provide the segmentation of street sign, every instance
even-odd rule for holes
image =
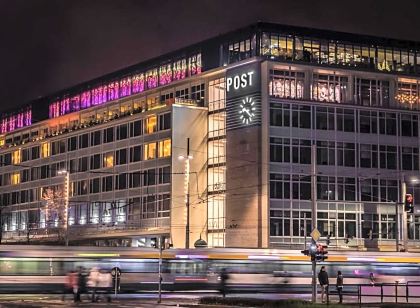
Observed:
[[[321,235],[321,234],[318,230],[317,228],[314,228],[312,232],[310,233],[310,237],[311,236],[313,240],[318,241]]]

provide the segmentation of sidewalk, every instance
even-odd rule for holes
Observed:
[[[79,303],[75,303],[69,299],[63,301],[60,299],[43,298],[23,299],[22,300],[16,299],[5,299],[0,296],[0,308],[45,308],[49,307],[53,308],[76,307],[137,307],[141,308],[162,307],[190,307],[198,304],[198,300],[181,299],[177,300],[177,299],[164,300],[161,304],[157,304],[157,299],[117,299],[109,303],[105,300],[93,303],[86,299]]]

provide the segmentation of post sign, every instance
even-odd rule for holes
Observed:
[[[226,87],[227,99],[234,98],[240,96],[245,96],[256,92],[260,92],[260,80],[261,82],[260,73],[260,62],[251,64],[237,67],[227,71],[226,82]]]
[[[258,62],[233,68],[227,71],[226,76],[226,95],[227,101],[226,105],[227,113],[226,126],[228,130],[254,125],[261,125],[261,96],[260,63]]]

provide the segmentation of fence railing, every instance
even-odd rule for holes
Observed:
[[[369,298],[369,303],[379,303],[380,298],[380,303],[389,302],[391,301],[396,303],[404,301],[408,303],[410,302],[410,299],[420,299],[420,281],[409,281],[405,283],[401,283],[397,281],[395,283],[361,284],[357,285],[358,302],[360,306],[363,302],[363,299]]]

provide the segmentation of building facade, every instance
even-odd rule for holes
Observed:
[[[3,115],[0,124],[0,186],[2,243],[61,242],[68,240],[72,244],[150,246],[157,236],[163,236],[176,247],[192,246],[200,237],[213,247],[300,248],[315,225],[332,247],[354,249],[394,249],[398,243],[414,248],[420,245],[420,212],[405,213],[401,202],[407,193],[420,197],[419,147],[420,83],[420,43],[263,23],[259,23],[56,93]]]

